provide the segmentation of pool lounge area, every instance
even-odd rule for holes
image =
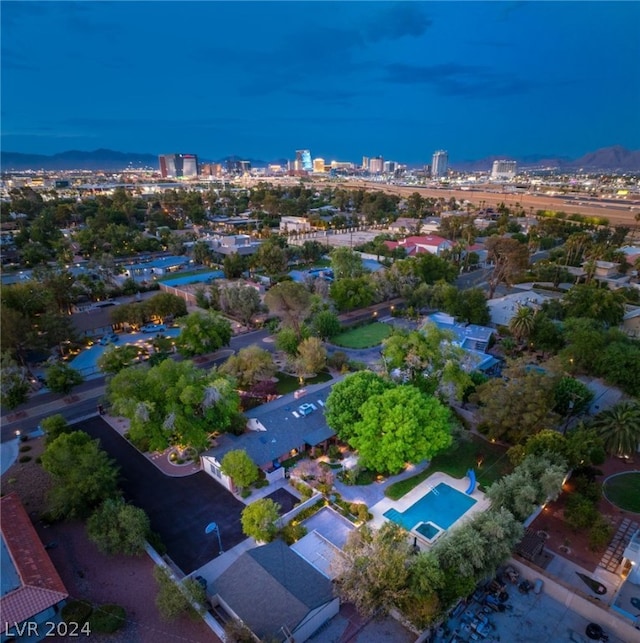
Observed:
[[[390,520],[402,526],[413,535],[418,546],[428,547],[450,528],[462,523],[479,512],[485,511],[489,506],[489,502],[483,493],[475,489],[471,495],[465,493],[469,486],[467,478],[457,479],[441,472],[436,472],[404,496],[398,500],[386,498],[377,503],[371,510],[374,526],[379,527],[386,521]]]

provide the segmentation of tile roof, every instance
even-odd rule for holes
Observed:
[[[18,497],[14,492],[0,499],[0,528],[10,556],[20,579],[20,586],[0,598],[3,622],[20,623],[59,603],[68,597],[68,593],[63,583],[39,538],[37,533]]]

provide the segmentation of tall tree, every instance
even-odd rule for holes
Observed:
[[[281,320],[283,325],[293,329],[297,336],[301,338],[301,327],[303,322],[307,317],[311,309],[311,295],[307,289],[301,284],[293,282],[282,282],[271,288],[265,295],[265,302],[271,314],[278,316]]]
[[[351,278],[346,277],[333,282],[330,287],[329,293],[336,307],[340,311],[344,311],[368,307],[374,300],[375,292],[370,278],[364,275],[363,277]]]
[[[399,473],[407,462],[417,463],[432,457],[451,443],[451,416],[449,410],[434,397],[429,397],[413,386],[405,385],[389,389],[378,395],[369,398],[360,409],[362,419],[355,424],[349,444],[358,450],[362,465],[375,471]]]
[[[532,333],[535,325],[535,311],[531,308],[525,305],[519,305],[515,314],[509,322],[509,329],[515,338],[521,342],[527,340]]]
[[[325,408],[325,415],[327,423],[337,434],[340,439],[347,442],[352,438],[355,424],[362,419],[361,410],[362,406],[370,397],[378,395],[393,386],[389,381],[384,379],[372,371],[365,370],[351,374],[333,386],[327,400]]]
[[[637,453],[640,443],[640,405],[634,401],[623,401],[608,409],[600,412],[594,419],[591,424],[603,440],[606,448],[610,454],[620,456],[632,456]]]
[[[364,616],[383,615],[404,601],[409,596],[408,585],[409,580],[408,563],[411,550],[404,530],[391,522],[385,522],[379,530],[372,531],[365,527],[350,533],[342,555],[334,557],[332,564],[336,577],[336,590],[341,599],[354,604],[359,613]]]
[[[430,394],[434,393],[439,388],[444,389],[448,386],[453,386],[458,397],[462,395],[464,391],[471,383],[469,375],[463,370],[462,366],[465,356],[464,351],[453,342],[453,334],[440,329],[434,324],[429,323],[420,331],[396,331],[385,340],[382,354],[388,369],[399,369],[413,385]]]
[[[493,298],[496,289],[499,284],[503,283],[507,285],[511,285],[515,276],[526,269],[529,263],[529,254],[527,246],[512,238],[495,236],[490,238],[486,241],[485,246],[488,252],[488,259],[494,266],[493,270],[489,278],[489,299]]]
[[[143,510],[127,503],[121,498],[109,498],[92,514],[87,522],[87,532],[89,537],[98,547],[101,551],[109,555],[122,554],[132,556],[144,553],[146,540],[150,530],[150,524],[149,519]]]
[[[182,355],[189,356],[199,355],[216,351],[223,346],[228,345],[232,335],[230,323],[226,319],[212,311],[196,311],[191,313],[181,322],[182,330],[176,342],[177,349]]]
[[[279,516],[281,506],[269,498],[263,498],[253,502],[242,511],[241,518],[242,529],[245,535],[253,538],[258,541],[265,542],[269,542],[273,540],[277,532],[276,522]]]
[[[531,515],[537,506],[543,503],[548,499],[556,499],[561,491],[563,482],[568,470],[568,465],[562,456],[556,453],[546,452],[541,456],[533,455],[527,455],[511,474],[505,476],[491,486],[488,491],[488,496],[494,509],[503,508],[509,511],[519,520],[523,521]]]
[[[555,404],[553,391],[555,382],[551,376],[531,370],[527,371],[524,367],[516,366],[505,370],[505,375],[508,379],[494,378],[478,387],[475,396],[481,405],[480,414],[489,438],[508,441],[512,444],[521,444],[530,436],[542,430],[555,428],[560,420],[552,410]]]
[[[301,377],[306,376],[306,377],[314,375],[325,369],[327,360],[327,353],[320,339],[316,337],[309,337],[301,342],[298,347],[298,355],[296,359],[296,370]]]
[[[331,253],[331,267],[334,273],[336,279],[361,277],[366,272],[360,255],[349,248],[345,247],[337,247]]]
[[[74,387],[82,382],[84,378],[79,372],[65,363],[61,362],[57,362],[47,367],[45,376],[47,386],[51,391],[64,394],[68,394]]]
[[[258,478],[258,468],[244,449],[228,451],[223,458],[221,464],[221,469],[222,473],[230,477],[234,483],[241,491],[255,482]]]
[[[0,388],[2,405],[11,410],[27,400],[30,388],[30,384],[27,378],[27,373],[26,368],[20,366],[12,358],[9,352],[3,352],[1,356],[0,367]]]
[[[117,495],[117,485],[118,471],[105,452],[100,449],[98,440],[93,440],[84,432],[76,431],[68,434],[61,434],[47,446],[41,457],[43,468],[52,475],[54,483],[49,493],[50,512],[55,518],[84,518],[103,501]]]
[[[274,376],[276,369],[272,354],[266,350],[254,345],[241,349],[236,355],[232,355],[220,368],[220,373],[231,376],[237,381],[239,387],[243,389],[249,389],[259,382],[270,380]]]
[[[287,270],[288,264],[288,260],[286,252],[278,243],[271,241],[265,241],[258,249],[253,258],[254,265],[263,268],[269,277],[274,277],[283,273]]]

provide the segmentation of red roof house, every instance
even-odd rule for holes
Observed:
[[[68,593],[44,547],[19,498],[14,492],[0,499],[0,555],[2,582],[2,595],[0,599],[0,611],[2,615],[2,621],[12,627],[18,626],[26,621],[39,622],[55,620],[58,605],[67,599]]]

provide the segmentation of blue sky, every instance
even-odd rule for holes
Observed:
[[[211,160],[233,154],[263,160],[293,157],[296,149],[309,148],[314,158],[359,161],[363,155],[410,163],[429,162],[434,149],[448,149],[451,161],[502,155],[554,154],[574,157],[613,144],[640,150],[640,2],[232,2],[38,2],[2,0],[2,150],[49,154],[70,149],[92,150],[102,147],[131,152],[193,152]]]

